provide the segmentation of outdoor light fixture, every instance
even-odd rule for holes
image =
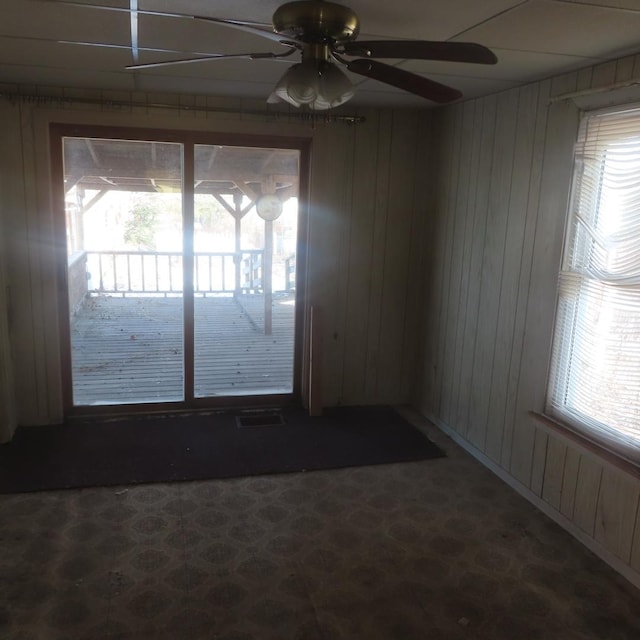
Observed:
[[[326,110],[341,105],[353,97],[354,93],[354,87],[344,73],[336,66],[326,59],[311,57],[289,68],[279,81],[268,100],[269,104],[284,101],[298,108],[304,106],[314,111]]]
[[[283,210],[283,201],[275,194],[266,194],[259,197],[255,204],[258,215],[263,219],[267,221],[274,221],[280,216]]]

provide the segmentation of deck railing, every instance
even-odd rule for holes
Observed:
[[[157,294],[167,296],[183,293],[183,261],[181,252],[129,251],[86,251],[88,276],[89,280],[88,289],[94,292],[126,295]],[[195,252],[194,257],[194,291],[196,295],[219,294],[238,292],[246,293],[259,291],[262,283],[262,250],[244,250],[238,253],[232,252]]]
[[[296,255],[294,254],[284,259],[285,292],[289,293],[295,290],[295,283],[296,261]]]

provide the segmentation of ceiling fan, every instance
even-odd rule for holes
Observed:
[[[339,106],[354,96],[355,88],[339,66],[343,66],[350,72],[388,84],[437,103],[447,103],[463,97],[458,90],[392,65],[380,62],[375,58],[434,60],[482,64],[495,64],[498,60],[492,51],[476,43],[412,40],[357,40],[360,24],[357,14],[348,7],[326,0],[297,0],[281,5],[273,14],[271,26],[248,21],[223,19],[157,11],[137,10],[137,14],[187,18],[209,22],[261,36],[282,45],[285,49],[282,53],[262,52],[239,54],[220,54],[198,55],[190,58],[129,65],[127,69],[139,69],[229,58],[276,59],[285,58],[295,53],[301,53],[301,62],[290,67],[279,81],[268,99],[270,103],[284,102],[313,110],[324,110]],[[72,4],[92,8],[120,11],[132,11],[128,9],[81,3],[71,0],[61,0],[63,4]]]

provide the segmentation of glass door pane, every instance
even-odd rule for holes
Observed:
[[[228,396],[292,393],[293,388],[295,293],[295,257],[297,233],[299,150],[210,145],[195,145],[194,256],[194,393],[195,397]]]
[[[182,145],[176,143],[133,141],[67,137],[63,140],[67,240],[73,405],[109,405],[184,400],[183,296]]]

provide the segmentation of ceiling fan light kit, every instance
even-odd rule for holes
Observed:
[[[176,60],[171,60],[129,65],[128,69],[136,70],[181,64],[237,58],[257,60],[280,59],[299,52],[303,60],[291,66],[278,82],[268,99],[269,103],[283,102],[312,111],[323,111],[342,105],[354,96],[355,88],[339,66],[343,66],[350,72],[397,88],[433,102],[444,104],[462,98],[462,93],[456,89],[404,69],[400,66],[381,62],[375,58],[404,61],[410,59],[479,64],[495,64],[498,60],[492,52],[481,44],[449,41],[389,40],[357,41],[360,25],[358,15],[346,6],[323,0],[296,0],[282,5],[273,13],[271,29],[251,22],[157,11],[135,10],[135,14],[149,14],[171,18],[188,18],[238,30],[265,38],[280,45],[285,49],[282,53],[264,52],[234,54],[214,53]],[[134,11],[105,5],[80,3],[76,0],[56,0],[62,3],[110,11]]]
[[[305,107],[314,111],[321,111],[340,106],[353,97],[355,89],[345,74],[330,59],[331,54],[328,44],[306,44],[303,51],[302,62],[290,67],[278,82],[268,101],[269,103],[286,102],[296,107]]]
[[[278,83],[268,100],[269,103],[286,102],[296,107],[306,107],[315,111],[327,110],[343,104],[353,97],[355,89],[344,73],[330,62],[311,59],[295,65],[288,69]]]

